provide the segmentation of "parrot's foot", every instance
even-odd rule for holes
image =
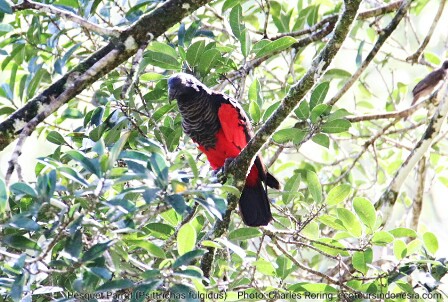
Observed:
[[[222,184],[224,184],[227,180],[227,175],[226,171],[227,171],[229,166],[232,162],[235,159],[233,158],[227,158],[225,161],[223,166],[213,172],[214,176],[216,176],[217,180]]]

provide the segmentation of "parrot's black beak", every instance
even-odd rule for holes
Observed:
[[[173,74],[168,80],[168,97],[170,104],[172,100],[176,99],[181,83],[182,85],[182,80],[179,76],[178,74]]]

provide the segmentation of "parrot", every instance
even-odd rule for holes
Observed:
[[[421,98],[430,95],[438,86],[441,82],[446,76],[448,68],[448,60],[446,60],[441,67],[435,70],[430,73],[417,84],[412,90],[413,98],[411,105],[413,105]]]
[[[185,73],[177,73],[170,76],[168,80],[168,97],[170,101],[176,99],[179,111],[181,115],[183,131],[197,144],[200,151],[205,154],[209,163],[213,170],[218,171],[225,168],[229,162],[239,155],[241,151],[254,135],[250,121],[240,104],[236,100],[225,94],[210,89],[192,75]],[[246,181],[239,200],[239,207],[242,219],[246,225],[255,227],[268,225],[272,218],[269,199],[267,193],[267,186],[280,190],[280,185],[277,179],[269,172],[258,154],[247,176]]]

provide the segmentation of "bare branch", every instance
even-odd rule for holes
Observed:
[[[426,173],[427,169],[426,162],[426,157],[424,156],[419,162],[418,171],[418,175],[416,195],[413,202],[412,209],[411,217],[410,228],[417,230],[422,209],[423,199],[425,188]]]
[[[382,46],[393,32],[394,32],[398,25],[405,15],[412,1],[404,1],[397,13],[393,19],[389,24],[382,32],[379,36],[375,44],[370,52],[362,63],[358,69],[344,85],[327,103],[329,105],[334,105],[351,87],[358,79],[379,51]]]
[[[375,205],[376,209],[381,209],[384,216],[383,224],[387,223],[387,218],[391,215],[392,209],[396,201],[401,188],[404,182],[410,173],[410,172],[422,158],[435,140],[443,124],[448,113],[448,81],[447,79],[437,93],[437,99],[441,100],[438,107],[431,120],[423,136],[395,174],[388,187]]]
[[[427,105],[427,101],[422,101],[417,103],[412,106],[400,111],[395,111],[383,113],[371,114],[359,116],[349,116],[345,118],[352,123],[359,122],[384,119],[389,119],[406,118],[419,109]]]
[[[417,63],[418,62],[421,55],[428,44],[438,23],[443,12],[446,1],[447,0],[440,0],[440,2],[438,10],[434,18],[428,33],[423,41],[420,46],[415,53],[407,58],[405,60],[413,63]]]
[[[100,25],[92,23],[68,11],[63,10],[55,7],[51,5],[40,3],[29,0],[25,0],[17,5],[12,6],[13,11],[19,11],[29,9],[33,9],[42,12],[56,15],[57,16],[68,21],[70,21],[79,25],[86,29],[86,30],[95,32],[101,35],[112,37],[119,37],[121,32],[117,29],[112,29],[101,27]]]
[[[309,28],[294,32],[282,33],[270,38],[270,40],[276,40],[286,36],[298,37],[308,34],[310,35],[301,39],[286,50],[294,48],[303,48],[311,43],[322,39],[331,33],[338,18],[338,15],[332,15],[323,19],[319,22]],[[215,90],[220,90],[227,82],[231,82],[240,77],[249,73],[249,71],[256,68],[272,56],[272,55],[254,59],[250,61],[239,69],[230,73],[228,73],[221,83],[213,88]],[[357,18],[358,20],[362,20],[387,14],[393,12],[401,6],[404,0],[396,1],[383,6],[362,12],[360,12]]]

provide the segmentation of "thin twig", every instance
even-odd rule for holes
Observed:
[[[443,12],[446,1],[447,0],[440,0],[440,2],[438,10],[434,18],[428,33],[423,41],[420,46],[415,53],[408,57],[406,60],[412,63],[416,63],[419,59],[424,50],[427,46],[431,38],[438,23]]]
[[[12,6],[13,11],[19,11],[28,9],[32,9],[40,11],[46,13],[53,14],[60,17],[64,19],[75,23],[83,27],[88,31],[92,31],[97,33],[101,35],[113,37],[119,37],[121,33],[118,29],[114,29],[104,28],[98,25],[99,24],[94,24],[82,18],[75,14],[55,7],[51,5],[36,2],[29,0],[25,0],[17,5]]]

